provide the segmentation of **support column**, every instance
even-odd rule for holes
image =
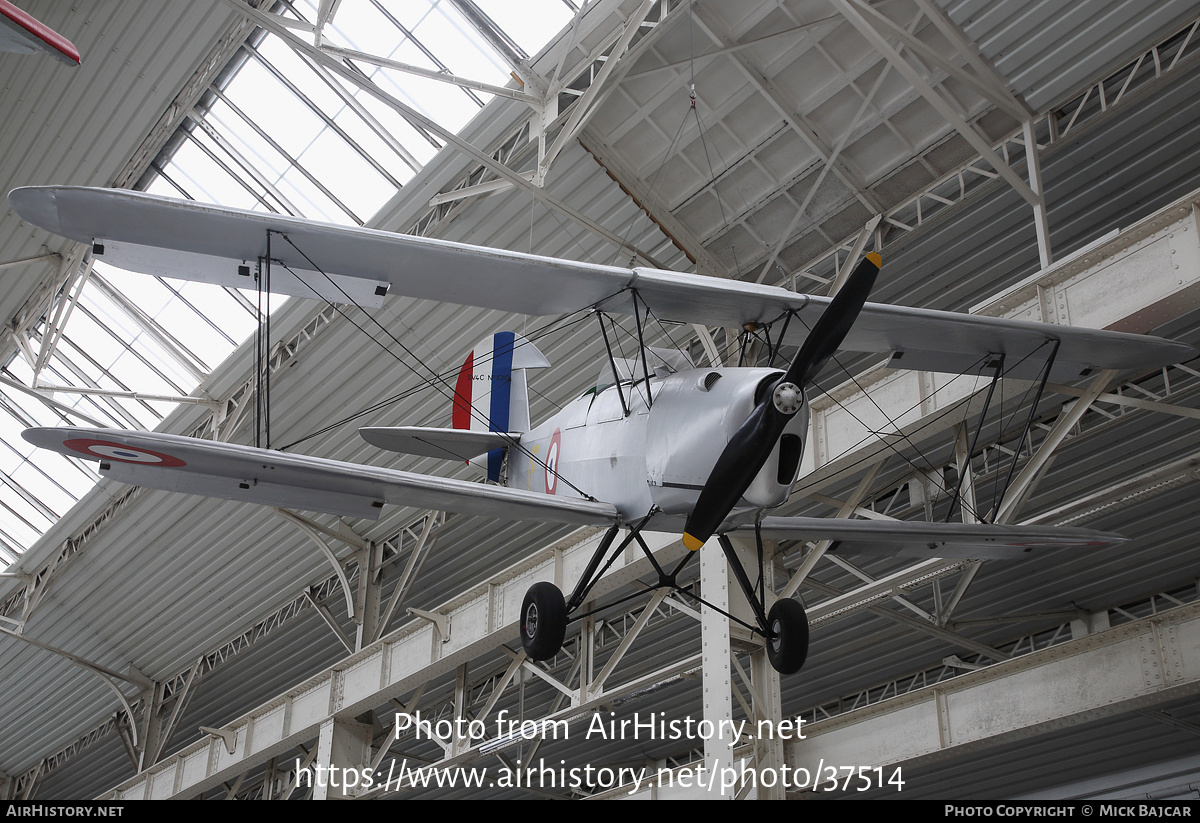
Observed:
[[[153,764],[155,758],[164,743],[164,730],[161,716],[163,699],[163,684],[156,682],[144,689],[141,694],[143,709],[141,720],[141,733],[138,747],[136,748],[137,760],[135,766],[140,771]]]
[[[707,605],[702,609],[703,717],[719,730],[722,722],[733,719],[733,655],[751,651],[750,681],[746,683],[746,671],[738,665],[738,674],[749,695],[738,692],[737,697],[747,716],[745,730],[755,738],[753,761],[744,770],[733,757],[737,739],[715,737],[705,741],[705,768],[718,771],[713,789],[714,797],[719,791],[724,777],[723,798],[754,797],[761,799],[783,799],[784,793],[777,780],[784,763],[784,741],[772,737],[758,739],[756,734],[760,720],[770,721],[771,729],[777,728],[782,716],[779,675],[770,664],[761,637]],[[756,625],[754,614],[733,574],[726,557],[710,546],[700,550],[707,553],[701,562],[701,592],[706,602],[729,613],[748,625]],[[731,542],[744,569],[753,584],[757,585],[757,545],[753,539],[733,538]],[[760,779],[750,786],[729,787],[729,775],[741,775],[752,768],[760,776],[767,771],[774,771],[765,782],[774,786],[763,789],[764,781]],[[767,611],[774,600],[773,583],[769,573],[764,582]],[[774,551],[774,543],[764,543],[764,567],[769,571]]]
[[[722,722],[732,717],[732,682],[730,622],[717,608],[729,611],[731,598],[727,561],[714,540],[711,545],[699,549],[702,553],[700,568],[701,592],[706,602],[701,611],[702,647],[702,681],[703,703],[702,719],[720,728]],[[715,737],[704,741],[706,779],[734,766],[734,741]],[[720,780],[713,782],[712,796],[730,798],[730,794],[720,795]]]
[[[362,771],[369,762],[372,727],[355,721],[331,718],[320,725],[316,759],[309,769],[313,782],[313,800],[334,800],[353,799],[353,788],[361,783]]]
[[[756,797],[761,800],[784,800],[786,793],[782,781],[785,753],[784,740],[776,734],[768,738],[758,735],[759,724],[762,720],[762,728],[779,729],[782,718],[782,710],[780,690],[780,674],[771,666],[764,647],[751,654],[754,714],[751,731],[755,736],[754,765],[758,778]]]
[[[375,640],[379,634],[378,625],[380,619],[382,582],[380,574],[380,567],[382,556],[382,546],[372,542],[368,546],[359,548],[356,552],[359,569],[355,614],[356,624],[355,651],[358,651]]]
[[[786,793],[781,781],[785,759],[784,741],[777,733],[769,737],[760,736],[759,729],[777,730],[783,717],[780,688],[780,674],[770,665],[765,645],[760,645],[751,654],[752,702],[751,733],[755,736],[754,765],[758,780],[755,796],[761,800],[786,800]],[[771,570],[777,546],[776,541],[764,541],[763,563],[767,573],[765,577],[764,609],[768,614],[777,597],[774,593]],[[741,543],[734,541],[745,565],[748,554],[757,565],[757,549],[752,545],[748,553]]]
[[[1034,216],[1041,268],[1046,270],[1054,260],[1050,244],[1047,212],[1038,151],[1038,146],[1033,120],[1027,119],[1022,122],[1027,166],[1030,188],[1037,199],[1033,206]]]

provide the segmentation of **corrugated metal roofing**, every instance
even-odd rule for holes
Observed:
[[[1167,0],[1149,3],[1134,0],[1029,0],[995,3],[984,0],[934,0],[967,35],[1036,112],[1042,113],[1066,102],[1084,85],[1119,68],[1132,51],[1150,47],[1200,11],[1200,6],[1193,0]]]

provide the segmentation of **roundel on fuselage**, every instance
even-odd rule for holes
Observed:
[[[561,449],[561,430],[556,428],[550,440],[545,463],[545,485],[546,493],[552,495],[556,493],[558,474],[557,470],[559,462]]]

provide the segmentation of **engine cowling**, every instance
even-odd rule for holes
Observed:
[[[755,407],[757,394],[762,386],[774,383],[782,372],[766,369],[728,368],[689,371],[672,375],[665,380],[656,395],[648,419],[646,456],[647,478],[653,502],[668,514],[690,513],[705,482],[726,445]],[[785,502],[798,473],[809,417],[807,402],[801,398],[801,407],[788,424],[782,437],[740,501],[739,508],[772,508]]]

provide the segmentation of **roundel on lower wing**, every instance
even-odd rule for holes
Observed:
[[[547,494],[555,495],[558,477],[557,470],[561,447],[561,429],[556,429],[553,434],[548,448],[545,464],[545,486]]]
[[[83,438],[76,438],[62,441],[67,448],[90,457],[143,465],[155,465],[161,467],[181,467],[186,465],[185,461],[170,455],[145,449],[132,447],[111,441]]]

